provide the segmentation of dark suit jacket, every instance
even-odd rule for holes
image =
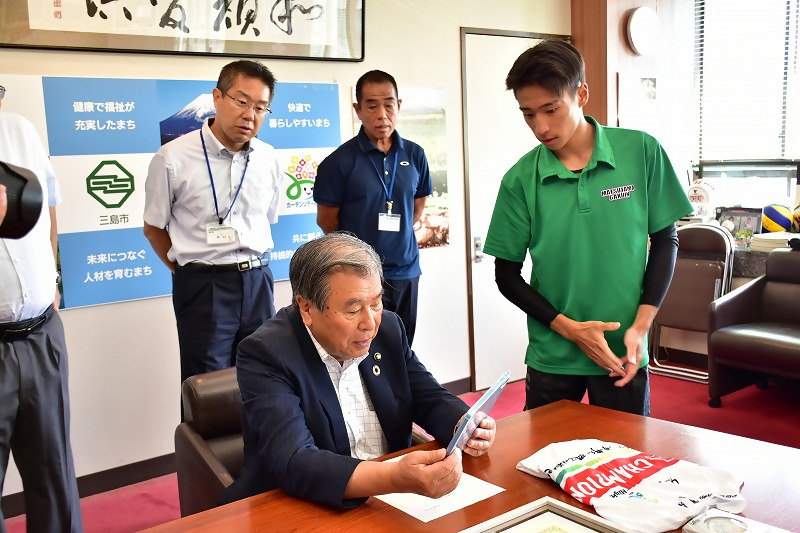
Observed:
[[[225,493],[222,501],[229,502],[280,487],[289,495],[340,508],[356,507],[367,499],[345,500],[343,495],[352,473],[361,460],[352,457],[342,411],[331,379],[296,309],[288,306],[239,344],[237,359],[237,374],[243,403],[242,420],[245,456],[241,475]],[[466,404],[443,388],[425,368],[409,348],[401,321],[393,312],[384,311],[379,331],[359,369],[392,453],[410,446],[412,422],[416,423],[442,443],[448,442],[459,419],[468,409]]]

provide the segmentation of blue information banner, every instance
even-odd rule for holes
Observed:
[[[46,118],[50,151],[51,156],[102,154],[154,153],[160,146],[156,120],[157,86],[154,80],[61,78],[46,77],[42,79],[45,98]]]
[[[321,230],[316,222],[316,213],[300,214],[281,216],[278,223],[271,225],[274,247],[270,255],[270,266],[275,280],[284,280],[289,278],[289,264],[295,250],[302,244],[322,235]]]
[[[339,117],[338,86],[334,84],[277,83],[271,108],[273,113],[268,116],[261,128],[257,137],[277,148],[299,148],[338,147],[341,138]]]
[[[63,204],[59,207],[60,255],[65,307],[77,307],[171,294],[171,276],[142,234],[145,184],[149,162],[162,145],[199,128],[216,113],[213,95],[215,80],[176,80],[42,77],[50,155],[62,186]],[[273,112],[264,119],[257,137],[275,147],[283,174],[278,222],[271,226],[275,248],[269,252],[275,281],[287,279],[290,259],[299,245],[321,235],[311,194],[317,164],[341,142],[337,84],[277,83],[271,106]]]
[[[192,80],[130,80],[124,79],[43,77],[47,125],[51,156],[68,155],[154,153],[164,143],[174,139],[163,131],[167,123],[175,127],[178,135],[197,128],[205,118],[215,115],[212,92],[216,82]],[[257,137],[279,149],[334,147],[340,145],[340,125],[338,107],[338,88],[336,84],[279,83],[270,107],[274,112],[266,118]]]
[[[170,294],[172,289],[171,273],[161,261],[144,236],[140,227],[108,231],[100,231],[59,234],[59,244],[64,296],[63,307],[75,307],[123,301]]]

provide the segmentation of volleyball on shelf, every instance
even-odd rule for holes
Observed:
[[[791,209],[785,206],[777,204],[772,204],[763,208],[762,221],[762,232],[772,232],[791,231],[793,223],[793,213]]]

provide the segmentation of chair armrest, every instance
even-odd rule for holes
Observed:
[[[227,469],[214,454],[200,435],[193,430],[188,424],[182,423],[177,426],[175,433],[175,454],[181,516],[186,516],[219,506],[222,492],[235,481]]]
[[[732,325],[756,321],[759,314],[761,297],[766,283],[766,277],[762,275],[715,300],[709,305],[709,326],[708,330],[709,336],[714,331]]]

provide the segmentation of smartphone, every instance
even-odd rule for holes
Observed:
[[[447,447],[446,457],[448,456],[457,448],[463,451],[464,447],[480,424],[489,414],[493,406],[510,378],[510,371],[506,371],[483,395],[468,411],[459,425]]]

